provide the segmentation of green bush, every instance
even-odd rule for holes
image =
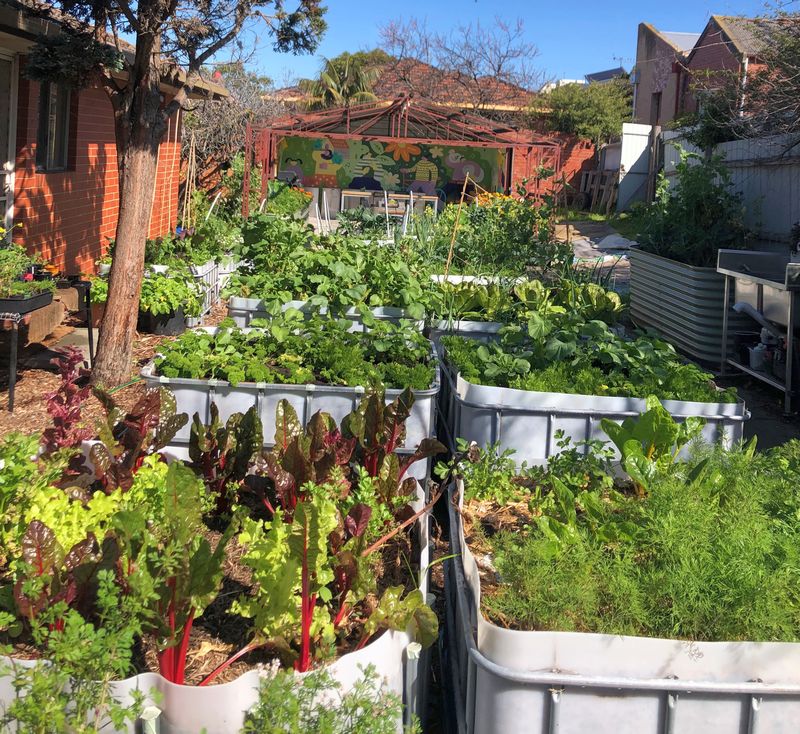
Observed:
[[[718,249],[740,249],[746,246],[748,231],[744,223],[744,210],[741,197],[732,191],[730,174],[721,157],[716,156],[704,161],[700,156],[681,151],[681,160],[677,167],[677,183],[670,191],[665,177],[661,177],[657,189],[656,201],[645,211],[638,241],[644,251],[696,267],[716,267]]]

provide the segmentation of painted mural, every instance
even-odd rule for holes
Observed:
[[[463,183],[467,174],[482,187],[490,191],[502,190],[502,175],[506,152],[498,149],[416,144],[405,142],[389,142],[346,140],[320,138],[286,137],[278,144],[279,172],[294,172],[303,186],[398,192],[410,190],[419,193],[434,195],[438,192],[449,194]]]

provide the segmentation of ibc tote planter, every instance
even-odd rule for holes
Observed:
[[[276,408],[280,400],[285,399],[292,405],[304,426],[317,411],[327,412],[338,422],[356,407],[366,392],[364,387],[314,384],[284,384],[243,382],[233,386],[228,381],[213,379],[172,378],[159,375],[155,363],[150,361],[140,373],[148,387],[167,386],[175,395],[178,411],[192,416],[197,412],[205,425],[211,420],[211,403],[216,404],[222,422],[235,413],[244,413],[254,405],[263,424],[265,446],[271,446],[275,432],[275,420]],[[406,424],[405,447],[397,451],[402,454],[409,454],[424,439],[434,436],[438,393],[440,386],[440,369],[431,345],[431,359],[434,366],[434,377],[429,389],[413,391],[415,401]],[[177,432],[173,445],[180,455],[187,449],[190,436],[190,426],[186,425]],[[430,460],[412,465],[411,474],[422,481],[429,475]],[[386,403],[391,402],[401,394],[402,389],[385,390]],[[219,331],[215,328],[202,328],[204,332],[214,335]]]
[[[606,438],[599,424],[604,417],[620,422],[626,417],[638,415],[646,410],[646,400],[641,398],[541,392],[475,384],[470,382],[443,358],[442,363],[442,401],[440,406],[441,422],[445,424],[452,450],[456,438],[474,441],[481,447],[498,442],[502,450],[512,449],[516,461],[542,465],[558,451],[556,432],[561,430],[573,443]],[[742,400],[735,403],[718,403],[670,400],[661,400],[664,406],[677,421],[690,417],[702,417],[706,420],[701,439],[710,444],[720,442],[728,448],[743,439],[743,425],[750,415]]]
[[[577,632],[523,631],[497,626],[480,613],[481,583],[478,563],[465,542],[460,507],[464,488],[460,480],[449,488],[450,553],[454,554],[446,570],[446,637],[445,686],[454,712],[457,734],[493,734],[512,731],[516,734],[634,734],[672,732],[683,734],[726,734],[733,732],[788,734],[796,731],[800,720],[800,644],[769,642],[698,642]]]
[[[228,315],[238,327],[249,327],[253,319],[271,319],[273,315],[269,312],[265,301],[257,298],[247,298],[239,296],[231,296],[228,301]],[[412,319],[405,310],[395,307],[378,307],[369,309],[377,321],[387,321],[396,324],[403,320]],[[281,306],[281,310],[296,309],[310,316],[317,313],[325,316],[329,311],[325,308],[316,308],[307,301],[291,300]],[[362,331],[364,328],[360,311],[354,306],[343,313],[341,317],[353,322],[352,331]],[[423,322],[418,322],[421,330]]]

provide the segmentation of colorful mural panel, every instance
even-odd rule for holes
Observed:
[[[410,190],[415,192],[434,195],[438,192],[447,192],[464,181],[467,174],[482,187],[490,191],[502,191],[505,151],[501,149],[419,144],[408,142],[387,142],[295,137],[282,138],[278,146],[278,171],[296,173],[300,184],[306,187],[323,187],[396,192]]]

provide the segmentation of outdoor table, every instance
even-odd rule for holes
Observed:
[[[9,388],[8,411],[13,412],[14,408],[16,377],[17,377],[18,343],[19,325],[28,314],[21,314],[17,312],[0,312],[0,322],[9,321],[12,325],[9,355]],[[88,362],[91,367],[94,356],[94,346],[93,331],[91,321],[91,304],[90,295],[91,285],[90,281],[76,279],[72,280],[62,280],[57,283],[57,288],[75,288],[78,294],[79,313],[83,313],[88,335],[88,343],[89,349]]]

